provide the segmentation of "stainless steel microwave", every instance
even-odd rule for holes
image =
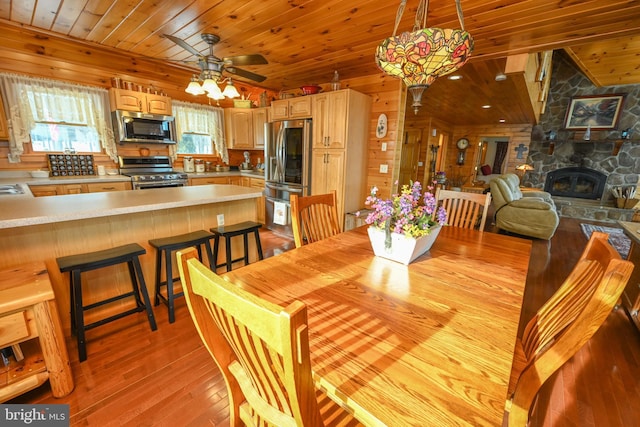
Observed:
[[[176,144],[176,135],[174,117],[154,114],[117,110],[112,113],[114,132],[116,139],[119,143],[143,143]]]

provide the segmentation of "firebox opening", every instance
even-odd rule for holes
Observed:
[[[571,197],[578,198],[598,200],[602,198],[606,182],[607,176],[600,172],[589,168],[581,167],[568,167],[549,172],[546,177],[544,190],[548,192],[553,196]]]

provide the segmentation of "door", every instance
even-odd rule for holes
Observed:
[[[398,186],[400,187],[405,184],[409,184],[410,181],[417,181],[419,156],[421,144],[421,130],[410,130],[405,133],[404,143],[402,148]]]

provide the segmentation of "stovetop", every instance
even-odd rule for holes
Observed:
[[[133,181],[151,182],[164,181],[183,181],[188,179],[188,175],[185,173],[173,171],[171,159],[167,156],[135,157],[127,157],[119,156],[120,174],[131,177]]]

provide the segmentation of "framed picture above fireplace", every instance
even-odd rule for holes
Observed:
[[[564,125],[565,129],[572,130],[585,130],[590,127],[593,130],[601,130],[616,129],[625,99],[626,94],[609,94],[605,95],[577,96],[571,98],[567,111]]]

